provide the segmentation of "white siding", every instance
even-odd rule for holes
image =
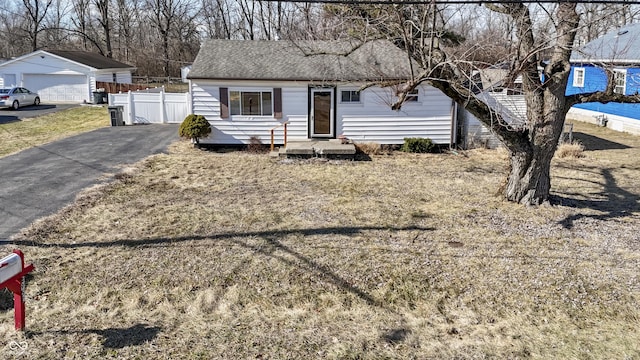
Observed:
[[[345,116],[343,119],[343,135],[356,142],[376,142],[382,144],[403,144],[404,138],[411,137],[415,137],[430,138],[435,144],[449,144],[451,141],[451,117],[416,117],[398,116],[394,117],[386,116],[361,116],[357,117]]]
[[[220,118],[220,111],[219,90],[219,86],[199,86],[194,81],[191,89],[192,93],[193,111],[194,114],[203,115],[210,121]]]
[[[452,139],[452,101],[436,88],[424,86],[419,89],[418,102],[406,102],[399,111],[392,110],[391,106],[396,99],[391,89],[371,88],[367,89],[361,93],[361,102],[356,104],[348,103],[341,103],[340,91],[346,89],[352,89],[352,87],[338,87],[338,114],[337,133],[357,142],[376,142],[382,144],[402,144],[405,137],[418,137],[429,138],[438,144],[449,144]]]
[[[95,76],[90,76],[89,79],[89,90],[92,94],[95,91],[97,91],[96,80]]]
[[[490,96],[496,100],[516,117],[516,120],[525,121],[526,117],[526,103],[524,95],[508,95],[504,92],[490,93]]]
[[[5,74],[0,74],[0,87],[11,87],[17,85],[17,79],[16,74],[12,74],[4,73]]]
[[[128,84],[132,83],[132,76],[130,71],[120,71],[112,70],[107,72],[99,71],[95,72],[95,80],[101,82],[114,82],[113,74],[116,74],[116,83],[123,83]]]
[[[259,136],[264,144],[270,143],[270,129],[288,120],[288,140],[308,139],[308,119],[309,83],[301,82],[284,82],[274,83],[241,81],[224,83],[200,80],[191,80],[193,113],[203,115],[209,120],[213,128],[211,137],[202,142],[217,144],[237,144],[248,143],[250,136]],[[430,87],[421,87],[418,103],[406,103],[399,112],[390,109],[395,98],[390,89],[368,88],[361,95],[361,104],[344,104],[340,102],[340,89],[357,89],[361,85],[357,84],[353,86],[339,86],[335,88],[336,100],[336,136],[342,134],[355,141],[370,141],[385,144],[402,144],[405,137],[428,137],[438,144],[450,144],[452,137],[452,101],[438,90]],[[282,88],[282,102],[283,118],[264,117],[232,116],[227,119],[220,118],[219,87],[250,89]],[[279,144],[283,142],[283,132],[280,128],[275,131],[275,142]]]
[[[640,120],[621,116],[602,113],[600,112],[576,108],[571,108],[567,115],[566,121],[580,121],[595,124],[597,123],[597,117],[604,115],[607,120],[607,127],[613,130],[630,133],[636,135],[640,135]]]
[[[204,143],[217,144],[246,144],[252,136],[259,137],[264,144],[270,144],[270,130],[287,121],[288,140],[301,139],[307,139],[307,84],[292,87],[287,83],[273,84],[272,86],[256,85],[255,83],[239,82],[233,85],[224,85],[212,83],[192,81],[192,91],[193,113],[205,116],[212,126],[212,133],[210,137],[200,141]],[[238,87],[248,91],[252,88],[264,90],[278,87],[282,89],[282,103],[283,119],[277,119],[267,116],[246,116],[234,115],[224,119],[220,118],[219,87],[233,88]],[[274,142],[278,144],[284,143],[284,137],[283,126],[274,131]]]
[[[460,116],[463,123],[464,148],[475,148],[479,147],[488,148],[496,148],[501,145],[499,139],[484,125],[475,117],[463,109],[460,109]],[[502,112],[502,108],[514,118],[510,120],[514,123],[519,123],[526,120],[526,103],[524,95],[507,95],[506,92],[498,92],[496,93],[485,93],[492,98],[492,100],[498,111]]]
[[[132,75],[130,71],[118,71],[117,73],[116,71],[117,83],[130,84],[132,83]]]
[[[95,76],[95,80],[101,82],[113,82],[113,73],[96,73]]]

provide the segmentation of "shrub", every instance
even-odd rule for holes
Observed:
[[[433,144],[432,140],[428,138],[404,138],[404,143],[402,147],[401,146],[401,151],[415,153],[426,153],[435,152],[436,148],[435,144]]]
[[[583,152],[584,152],[584,147],[581,143],[577,142],[569,143],[560,144],[557,149],[555,155],[559,158],[581,158],[585,156]]]
[[[256,136],[251,136],[249,140],[249,144],[247,146],[247,151],[253,153],[264,153],[266,150],[260,138]]]
[[[379,143],[371,142],[368,142],[364,143],[354,143],[357,152],[366,154],[367,155],[379,155],[383,153],[381,145]]]
[[[200,115],[190,114],[184,120],[181,124],[179,130],[179,136],[182,138],[192,139],[195,144],[199,144],[199,139],[205,137],[209,136],[211,132],[211,128],[209,123],[204,116]]]

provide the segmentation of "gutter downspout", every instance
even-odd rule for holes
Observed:
[[[451,151],[453,149],[457,141],[457,122],[458,118],[457,113],[457,103],[454,101],[452,101],[451,112],[451,135],[450,142],[449,146]]]

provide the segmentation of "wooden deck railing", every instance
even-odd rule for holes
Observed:
[[[104,89],[105,92],[110,93],[115,93],[133,91],[144,90],[149,88],[149,85],[139,84],[132,84],[118,83],[106,82],[96,81],[96,89]]]
[[[285,122],[275,127],[270,130],[271,139],[270,150],[273,151],[274,151],[274,134],[275,130],[283,126],[284,126],[284,146],[286,149],[287,141],[287,126],[289,122],[287,121],[285,121]]]

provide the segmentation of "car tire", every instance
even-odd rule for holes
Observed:
[[[38,97],[36,97],[34,101],[34,105],[37,106],[40,104],[40,98]]]
[[[12,109],[14,110],[18,110],[19,108],[19,103],[16,99],[12,104]]]

